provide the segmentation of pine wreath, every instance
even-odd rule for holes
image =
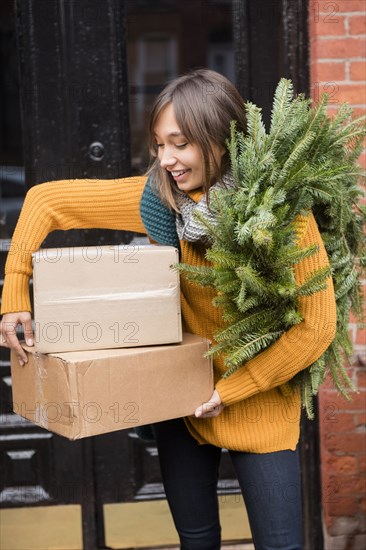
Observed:
[[[361,322],[362,314],[361,273],[366,264],[364,244],[364,226],[366,219],[366,209],[362,201],[364,194],[360,186],[361,168],[357,163],[366,133],[365,116],[352,121],[352,109],[345,103],[332,120],[327,114],[327,96],[323,95],[319,103],[312,108],[310,99],[301,94],[295,97],[292,82],[282,78],[275,91],[269,133],[265,129],[260,108],[250,102],[245,103],[247,130],[245,134],[237,131],[234,122],[231,128],[231,137],[228,144],[234,188],[217,190],[211,195],[210,208],[215,214],[217,224],[211,224],[204,216],[200,219],[212,244],[205,255],[212,267],[194,267],[182,263],[179,268],[191,281],[217,290],[214,305],[222,308],[225,327],[215,335],[216,345],[211,348],[210,355],[223,354],[228,376],[275,341],[289,328],[301,322],[302,318],[297,308],[297,301],[300,296],[309,295],[325,288],[325,281],[331,272],[334,282],[337,310],[337,327],[335,339],[320,358],[291,381],[293,387],[300,387],[302,404],[309,418],[313,417],[312,399],[329,370],[336,388],[348,398],[353,386],[343,366],[345,358],[349,360],[353,351],[348,328],[350,310]],[[296,286],[293,265],[316,252],[316,245],[300,250],[296,243],[295,218],[300,215],[309,215],[311,210],[314,214],[330,260],[330,267],[312,272],[302,286]]]

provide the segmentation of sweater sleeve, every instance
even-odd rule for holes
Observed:
[[[224,405],[229,405],[247,398],[257,393],[266,391],[285,383],[300,371],[306,368],[319,358],[334,339],[336,328],[336,307],[332,280],[330,276],[327,281],[327,288],[312,295],[301,297],[298,304],[301,313],[303,317],[303,321],[286,332],[272,345],[252,359],[226,379],[220,379],[216,386]],[[314,216],[310,215],[305,233],[299,244],[304,247],[316,243],[319,248],[317,253],[303,260],[294,267],[296,280],[299,285],[303,283],[309,273],[328,265],[328,259]]]
[[[27,193],[11,243],[7,258],[1,310],[2,314],[19,311],[31,311],[29,292],[29,279],[32,273],[32,253],[38,249],[48,234],[55,230],[98,228],[135,231],[141,233],[146,233],[139,212],[139,205],[146,178],[142,176],[109,180],[66,180],[49,182],[32,187]]]

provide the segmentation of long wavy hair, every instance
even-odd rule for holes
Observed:
[[[237,124],[237,129],[245,131],[246,124],[244,106],[244,101],[235,86],[224,76],[214,71],[207,69],[197,69],[175,79],[166,86],[155,100],[150,116],[149,131],[150,164],[147,174],[154,177],[157,190],[164,203],[174,210],[178,211],[175,199],[175,194],[180,192],[169,172],[160,166],[154,132],[157,120],[161,112],[166,105],[172,103],[178,126],[189,142],[198,145],[202,153],[204,174],[204,189],[207,194],[211,185],[217,181],[221,181],[223,175],[229,170],[229,157],[226,142],[230,135],[230,124],[234,119]],[[225,150],[220,166],[215,160],[213,149],[213,144]]]

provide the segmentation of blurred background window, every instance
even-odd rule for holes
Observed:
[[[140,173],[146,168],[148,161],[147,136],[147,125],[152,102],[167,82],[193,68],[208,67],[218,71],[234,81],[234,61],[232,31],[232,0],[187,0],[183,1],[167,0],[156,0],[152,2],[141,0],[127,0],[128,70],[130,93],[131,155],[133,173]]]

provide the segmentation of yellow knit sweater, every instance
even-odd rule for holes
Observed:
[[[186,418],[186,423],[191,433],[199,443],[208,443],[229,449],[262,453],[295,448],[299,438],[300,398],[298,393],[285,396],[279,389],[280,385],[288,381],[298,372],[313,363],[329,345],[334,337],[336,325],[336,309],[332,281],[329,277],[327,289],[299,300],[299,307],[304,319],[301,324],[292,328],[271,346],[251,360],[227,379],[221,379],[225,369],[221,357],[214,361],[215,383],[225,408],[218,417],[205,419],[192,417]],[[139,205],[146,177],[136,177],[114,180],[69,180],[47,183],[33,187],[27,194],[12,241],[6,265],[2,305],[2,313],[31,310],[29,295],[29,279],[32,273],[31,254],[40,247],[46,236],[53,230],[79,228],[97,228],[120,229],[146,233],[139,212]],[[222,322],[220,311],[212,306],[213,291],[194,285],[181,278],[181,302],[185,330],[212,340]],[[299,246],[304,247],[314,243],[320,247],[318,252],[293,267],[299,285],[311,271],[327,265],[327,256],[314,217],[299,217],[297,227]],[[202,265],[206,263],[204,256],[205,250],[203,244],[181,241],[181,261],[193,265]],[[198,201],[200,193],[192,193],[191,197]]]

